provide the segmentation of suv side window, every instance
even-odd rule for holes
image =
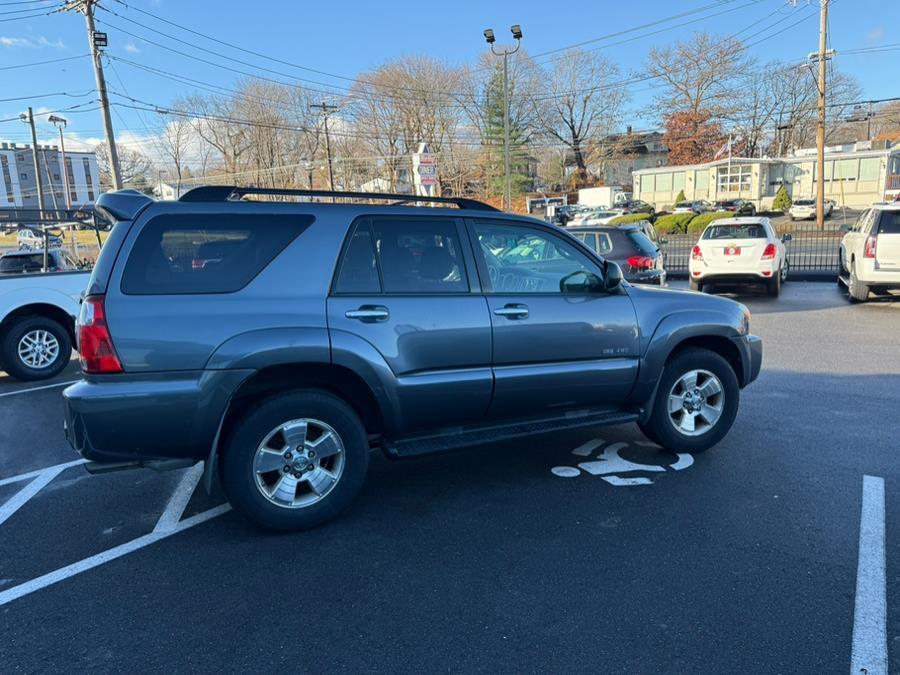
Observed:
[[[561,280],[578,272],[586,272],[600,276],[601,272],[595,262],[564,239],[536,228],[493,221],[474,221],[474,229],[478,242],[476,255],[481,254],[489,279],[489,288],[484,292],[502,294],[517,293],[540,294],[561,294]]]
[[[313,216],[295,215],[253,215],[174,214],[157,216],[148,221],[140,232],[130,253],[123,273],[121,287],[123,293],[133,295],[232,293],[244,287],[314,221]]]
[[[345,249],[334,288],[336,293],[436,294],[470,292],[455,219],[442,217],[424,218],[398,216],[390,217],[369,217],[357,223]]]
[[[859,215],[853,225],[850,229],[851,232],[860,232],[863,228],[866,223],[871,212],[870,210],[865,210]]]
[[[878,226],[878,234],[900,234],[900,211],[896,210],[882,210],[879,215]]]

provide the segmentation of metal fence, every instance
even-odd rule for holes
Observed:
[[[792,239],[786,243],[787,256],[791,271],[837,273],[839,268],[839,246],[843,233],[830,223],[825,231],[817,229],[815,223],[793,223],[784,228],[784,233],[791,233]],[[667,241],[661,247],[666,256],[666,268],[669,273],[676,276],[685,276],[688,272],[688,266],[692,249],[697,242],[700,234],[668,234],[662,236]]]

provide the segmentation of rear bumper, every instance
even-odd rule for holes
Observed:
[[[743,271],[730,273],[717,271],[703,272],[697,276],[692,269],[690,274],[690,278],[695,281],[701,281],[707,283],[736,284],[745,283],[757,283],[770,280],[775,276],[776,272],[772,272],[765,274],[761,271]]]
[[[666,282],[667,274],[664,270],[651,270],[632,273],[625,273],[625,278],[629,283],[665,286]]]
[[[84,458],[98,462],[115,462],[160,459],[202,459],[207,456],[228,403],[234,391],[254,370],[224,370],[132,375],[128,374],[94,377],[77,382],[64,390],[65,428],[68,442]]]

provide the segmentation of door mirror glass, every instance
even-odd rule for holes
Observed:
[[[590,272],[584,270],[580,270],[563,277],[560,281],[560,291],[563,293],[589,293],[598,292],[604,289],[603,281],[596,275]]]
[[[615,291],[620,287],[623,280],[623,274],[619,265],[612,261],[606,260],[606,271],[603,285],[606,292],[611,293]]]
[[[789,233],[783,235],[782,240],[784,243],[788,242],[792,240],[792,235]]]

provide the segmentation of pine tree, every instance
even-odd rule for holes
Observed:
[[[773,202],[773,210],[785,212],[791,207],[792,203],[791,197],[788,194],[784,185],[782,185],[777,192]]]
[[[485,169],[485,177],[490,194],[503,194],[505,189],[504,134],[503,77],[502,69],[497,67],[486,85],[485,96],[483,143],[488,153]],[[510,171],[511,194],[516,197],[531,188],[532,180],[525,172],[525,157],[527,153],[527,133],[511,113],[509,123]],[[509,95],[511,101],[515,95],[515,79],[509,81]]]
[[[684,191],[682,190],[681,189],[676,197],[675,202],[677,205],[678,203],[686,201],[686,197]]]

